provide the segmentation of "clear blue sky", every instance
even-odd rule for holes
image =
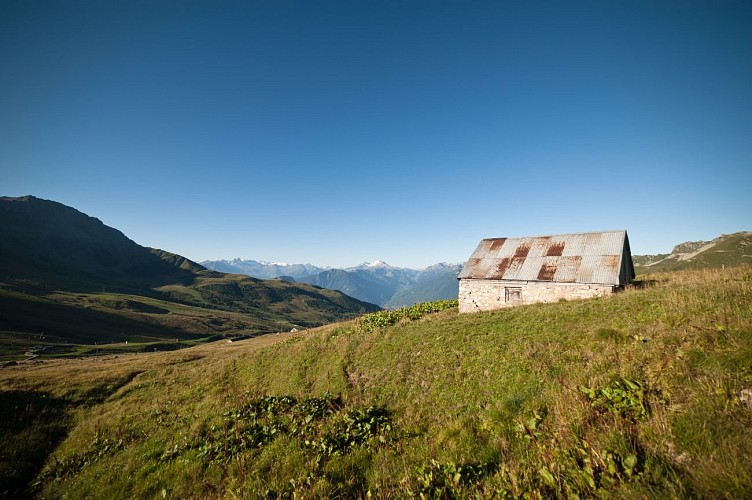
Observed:
[[[627,228],[634,254],[668,252],[674,244],[752,228],[752,2],[719,0],[550,2],[400,1],[63,1],[0,1],[0,196],[34,195],[68,204],[119,229],[140,244],[166,249],[199,261],[234,257],[340,266],[381,259],[398,266],[421,267],[441,261],[463,262],[482,238]]]

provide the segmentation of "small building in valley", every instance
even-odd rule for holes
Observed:
[[[542,302],[554,302],[564,299],[577,299],[608,295],[633,281],[635,274],[626,230],[529,237],[483,239],[479,244],[459,274],[459,309],[460,313],[491,310],[518,305]]]

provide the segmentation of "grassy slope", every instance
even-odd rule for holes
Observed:
[[[752,263],[752,232],[741,232],[719,237],[716,245],[687,260],[680,260],[676,253],[651,256],[634,256],[635,271],[639,274],[675,271],[689,269],[717,268]],[[677,246],[675,251],[691,253],[707,242],[688,242]]]
[[[752,267],[651,276],[652,285],[607,298],[522,307],[498,312],[461,315],[452,310],[370,332],[363,321],[338,324],[291,337],[273,336],[229,344],[211,344],[172,353],[141,354],[109,360],[70,360],[4,368],[0,373],[0,398],[26,402],[27,420],[5,416],[3,440],[12,437],[0,477],[10,478],[0,488],[15,489],[53,448],[40,434],[48,433],[58,445],[35,486],[44,496],[103,497],[267,495],[360,496],[368,491],[381,496],[430,495],[577,495],[751,497],[752,408],[740,400],[741,391],[752,389]],[[256,421],[239,412],[265,394],[294,396],[299,399],[341,394],[326,419],[310,417],[294,437],[292,424],[302,407],[259,414]],[[331,439],[359,433],[368,437],[351,447]],[[277,434],[263,434],[259,422]],[[355,418],[365,412],[371,420]]]
[[[291,283],[280,280],[261,280],[242,275],[231,275],[204,270],[197,281],[189,286],[177,284],[161,287],[159,291],[172,298],[207,307],[221,307],[228,310],[258,314],[263,312],[278,320],[286,320],[286,325],[298,324],[305,327],[316,326],[380,309],[372,304],[364,303],[336,291],[324,289],[300,283]],[[274,327],[266,331],[275,331]]]

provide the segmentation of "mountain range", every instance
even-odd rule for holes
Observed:
[[[140,246],[115,229],[104,225],[101,221],[62,204],[29,196],[0,198],[0,343],[12,343],[29,333],[72,343],[93,343],[108,340],[150,342],[203,339],[218,335],[226,336],[251,335],[322,325],[377,310],[378,306],[360,301],[337,291],[327,290],[303,283],[292,283],[279,280],[262,280],[243,275],[222,273],[210,270],[181,256],[162,250]]]
[[[441,263],[422,269],[415,269],[395,267],[379,260],[353,267],[341,269],[323,268],[307,264],[291,264],[269,263],[252,260],[235,259],[230,260],[202,261],[202,265],[213,270],[246,274],[258,278],[280,278],[285,280],[306,283],[328,289],[340,291],[352,297],[387,308],[396,308],[408,306],[421,302],[456,298],[458,293],[457,277],[464,264],[453,264]]]
[[[304,277],[314,275],[329,269],[309,264],[291,264],[250,260],[237,258],[232,260],[210,260],[201,262],[201,265],[209,269],[227,273],[242,274],[261,279],[273,279],[283,277],[289,279],[297,280]]]

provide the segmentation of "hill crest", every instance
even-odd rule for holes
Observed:
[[[684,269],[707,268],[714,268],[748,263],[752,263],[752,232],[743,231],[729,234],[723,234],[709,241],[687,241],[674,246],[670,254],[644,255],[633,256],[636,273],[672,271]]]

